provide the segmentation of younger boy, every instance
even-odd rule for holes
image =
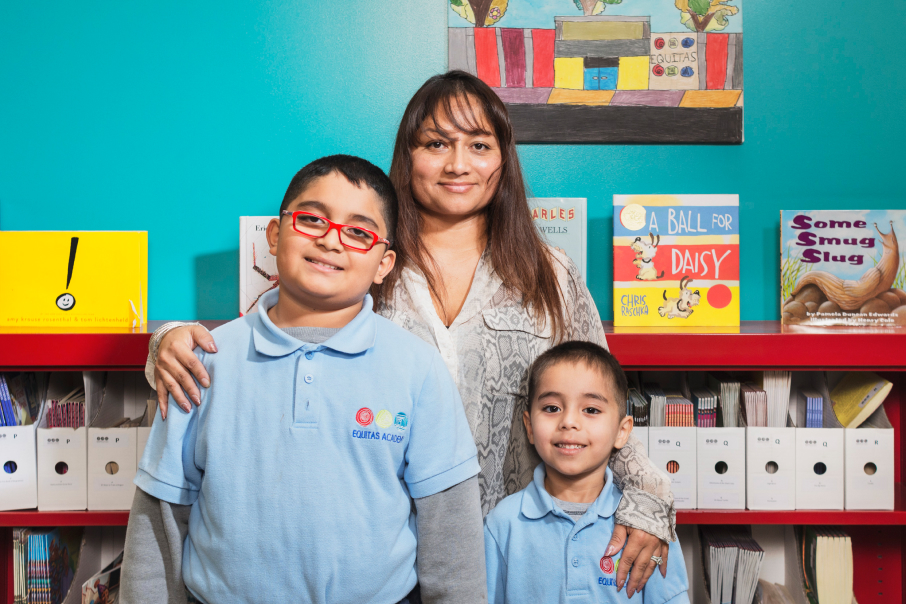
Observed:
[[[180,570],[191,599],[210,604],[223,602],[400,603],[416,585],[416,552],[426,602],[485,602],[484,564],[463,543],[481,544],[481,514],[476,476],[479,471],[474,443],[455,385],[436,349],[372,311],[371,284],[380,284],[395,262],[391,246],[397,203],[391,182],[381,170],[358,157],[332,156],[313,161],[292,179],[277,217],[267,227],[267,238],[278,265],[280,288],[261,297],[258,311],[216,329],[217,354],[196,353],[212,378],[210,387],[202,389],[202,406],[183,413],[174,404],[166,422],[157,416],[134,483],[139,487],[130,520],[122,592],[124,602],[185,602],[184,588],[164,579],[172,566]],[[183,513],[161,510],[160,501],[190,507],[186,540],[174,546],[173,519]],[[423,559],[453,562],[441,572],[422,572]],[[446,539],[446,526],[456,526],[457,539]]]
[[[615,358],[607,350],[588,342],[566,342],[543,353],[532,366],[529,378],[529,410],[523,415],[528,437],[543,461],[535,470],[533,482],[524,490],[506,498],[486,517],[485,540],[489,602],[493,604],[536,602],[581,604],[628,602],[632,594],[618,590],[615,579],[621,555],[604,556],[614,528],[614,515],[623,494],[613,483],[612,472],[607,466],[612,450],[624,447],[632,430],[632,418],[626,416],[627,378]],[[667,578],[655,571],[642,591],[644,604],[689,604],[686,570],[678,541],[669,545]]]

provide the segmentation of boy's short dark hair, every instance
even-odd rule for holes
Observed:
[[[553,347],[542,354],[532,364],[529,377],[528,402],[529,411],[537,395],[538,382],[545,371],[555,365],[564,362],[574,364],[581,363],[599,372],[612,383],[620,418],[624,417],[626,413],[626,402],[628,394],[628,381],[625,373],[617,360],[609,351],[594,343],[581,341],[569,341]]]
[[[355,156],[339,154],[319,158],[306,165],[292,179],[284,196],[280,209],[280,215],[315,180],[333,173],[338,173],[353,185],[360,188],[364,185],[374,191],[381,200],[382,214],[387,227],[386,238],[392,241],[394,237],[398,213],[398,200],[392,183],[386,174],[378,167],[366,160]]]

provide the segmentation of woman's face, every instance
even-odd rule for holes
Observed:
[[[498,186],[502,156],[499,142],[493,134],[469,134],[457,129],[447,116],[438,116],[437,123],[428,119],[423,125],[412,153],[412,194],[424,213],[445,217],[468,217],[482,211],[495,195]],[[472,113],[479,119],[480,129],[491,133],[492,129],[477,104],[473,104],[471,113],[454,104],[454,121],[467,124]]]

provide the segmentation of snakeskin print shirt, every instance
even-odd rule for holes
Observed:
[[[448,329],[436,313],[424,275],[416,269],[405,268],[393,295],[378,312],[438,348],[458,387],[477,446],[481,472],[479,476],[483,512],[487,514],[503,498],[524,488],[531,482],[534,468],[541,461],[528,441],[522,418],[526,404],[528,370],[534,359],[553,345],[549,320],[545,326],[538,326],[530,309],[522,309],[520,296],[507,290],[493,270],[486,252],[480,259],[465,304]],[[637,439],[631,437],[629,443],[611,458],[610,466],[624,497],[615,517],[618,523],[641,529],[666,541],[674,540],[675,513],[669,479],[652,465]],[[555,268],[568,315],[566,339],[590,341],[607,347],[604,330],[595,304],[576,267],[564,253],[552,248]]]

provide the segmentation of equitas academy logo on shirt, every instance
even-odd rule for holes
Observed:
[[[611,557],[605,556],[600,559],[599,564],[602,572],[606,575],[612,575],[616,573],[619,565],[619,559],[615,560]],[[616,581],[615,577],[599,577],[598,580],[599,585],[610,586],[616,586]]]
[[[355,420],[361,427],[367,427],[373,424],[379,428],[386,430],[393,426],[400,432],[405,431],[408,425],[408,418],[406,414],[401,412],[394,415],[386,409],[378,411],[376,415],[370,408],[364,407],[356,411]],[[354,438],[389,441],[390,442],[401,443],[404,437],[402,434],[395,434],[391,432],[380,432],[376,430],[365,430],[353,429],[351,434]]]

